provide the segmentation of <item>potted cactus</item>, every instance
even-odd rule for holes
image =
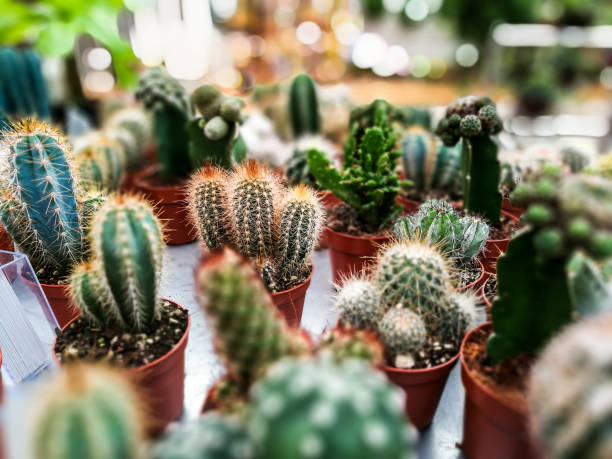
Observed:
[[[6,161],[0,166],[2,179],[0,207],[0,217],[4,226],[19,249],[28,255],[60,327],[70,321],[75,315],[68,298],[65,282],[73,267],[85,258],[87,246],[84,234],[92,214],[106,199],[98,193],[84,191],[74,179],[69,150],[60,133],[42,122],[26,120],[12,125],[10,130],[2,133],[2,142],[7,152]]]
[[[78,174],[80,183],[86,188],[103,190],[108,193],[117,191],[123,179],[127,166],[127,156],[122,144],[100,133],[90,133],[83,137],[75,139],[73,143],[74,159],[75,168]]]
[[[344,167],[342,171],[337,170],[322,152],[313,149],[308,152],[309,167],[319,186],[332,192],[342,202],[328,209],[328,219],[325,230],[330,252],[334,283],[340,283],[344,276],[360,270],[366,265],[367,257],[372,257],[380,245],[389,241],[389,234],[391,226],[403,209],[395,201],[402,183],[394,172],[399,153],[395,150],[396,134],[391,125],[396,114],[396,109],[383,100],[376,100],[371,105],[354,109],[351,115],[351,132],[344,148]]]
[[[63,364],[75,361],[104,361],[126,369],[127,373],[136,374],[138,387],[150,404],[149,410],[159,424],[153,427],[161,429],[178,418],[183,409],[184,371],[184,354],[189,332],[190,320],[187,311],[175,303],[159,297],[164,251],[162,230],[151,206],[140,198],[124,195],[118,195],[109,199],[94,216],[90,232],[92,252],[91,260],[77,266],[71,276],[70,283],[71,299],[82,314],[66,325],[58,335],[54,347],[55,359]]]
[[[527,374],[534,357],[559,330],[574,318],[598,312],[611,302],[609,292],[600,278],[601,273],[587,258],[575,266],[577,253],[581,252],[596,258],[606,258],[612,256],[612,208],[604,203],[612,202],[612,182],[599,177],[577,175],[563,178],[559,166],[549,164],[533,174],[514,191],[512,200],[527,208],[523,217],[529,226],[509,242],[507,253],[498,260],[498,295],[491,306],[492,320],[469,333],[462,344],[462,378],[466,391],[463,448],[469,458],[489,458],[538,457],[527,432],[527,405],[525,397]]]
[[[455,272],[458,278],[456,284],[462,289],[479,289],[486,280],[486,274],[482,262],[476,257],[483,249],[489,237],[489,227],[484,220],[476,216],[466,216],[460,217],[451,204],[445,201],[430,200],[422,204],[414,215],[399,218],[394,227],[394,236],[399,240],[420,238],[429,244],[438,246],[443,252],[451,257],[453,265],[457,268]]]
[[[467,213],[477,215],[485,219],[491,226],[492,239],[486,244],[482,257],[488,272],[494,272],[496,260],[505,250],[517,219],[513,215],[501,210],[502,198],[499,188],[501,168],[498,158],[498,147],[492,136],[500,133],[503,127],[494,102],[487,97],[480,98],[468,97],[456,101],[447,107],[446,116],[439,122],[436,131],[445,145],[452,146],[461,140],[461,167],[463,207]]]
[[[276,304],[291,325],[300,325],[306,291],[310,283],[313,267],[309,259],[320,236],[324,212],[315,192],[304,185],[286,189],[271,171],[255,162],[249,161],[230,173],[211,166],[206,166],[193,176],[189,185],[189,194],[190,211],[202,244],[206,249],[218,249],[224,245],[229,245],[245,256],[252,259],[259,270]]]
[[[358,277],[347,280],[338,294],[334,307],[339,311],[339,327],[369,330],[377,334],[384,346],[386,361],[382,367],[389,379],[402,388],[407,394],[406,412],[414,424],[421,429],[426,427],[431,423],[448,377],[459,357],[459,347],[465,332],[475,325],[478,313],[472,292],[459,293],[454,288],[448,260],[438,249],[418,240],[406,240],[388,246],[380,253],[371,278]]]

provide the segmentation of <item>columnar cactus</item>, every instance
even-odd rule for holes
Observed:
[[[91,459],[114,459],[119,458],[134,459],[140,456],[142,436],[142,424],[136,398],[128,384],[116,374],[102,368],[77,365],[70,365],[64,368],[46,388],[43,400],[37,401],[38,416],[34,424],[32,444],[32,454],[35,459],[63,459],[70,458]]]
[[[532,368],[528,386],[528,398],[533,430],[536,438],[549,457],[556,459],[602,458],[610,456],[611,449],[610,438],[610,418],[612,414],[612,404],[609,396],[610,390],[610,368],[612,364],[612,316],[608,312],[579,322],[567,328],[550,342]]]
[[[211,166],[206,166],[193,175],[188,189],[188,199],[191,204],[189,207],[192,220],[198,223],[198,233],[202,244],[211,249],[218,249],[228,240],[227,221],[227,199],[225,186],[228,176],[222,169]]]
[[[13,125],[10,131],[3,132],[2,143],[7,149],[6,161],[2,165],[2,181],[1,189],[3,197],[0,212],[3,224],[17,245],[27,253],[36,268],[49,268],[61,274],[66,274],[71,267],[83,258],[84,238],[80,213],[80,205],[75,194],[76,186],[69,160],[68,150],[59,133],[43,123],[27,120]]]
[[[483,219],[475,216],[460,217],[451,205],[445,201],[428,201],[421,205],[416,215],[399,218],[394,226],[394,233],[398,240],[420,238],[431,244],[439,245],[449,255],[460,258],[474,258],[482,251],[489,237],[489,227]]]
[[[221,253],[216,253],[207,258],[197,272],[196,292],[200,304],[212,323],[216,338],[215,343],[217,353],[224,359],[230,378],[238,383],[244,394],[256,378],[260,376],[268,365],[285,356],[298,355],[308,351],[309,347],[298,330],[289,328],[276,310],[255,271],[251,265],[230,249],[225,249]]]
[[[487,97],[478,99],[471,97],[458,100],[447,107],[446,116],[438,124],[436,131],[446,146],[454,146],[461,138],[463,142],[461,160],[463,183],[463,194],[464,208],[471,213],[481,216],[493,224],[497,224],[500,218],[501,202],[501,195],[498,189],[500,177],[500,164],[497,157],[498,147],[489,136],[497,134],[502,130],[502,123],[497,114],[495,104]]]
[[[293,135],[295,139],[307,134],[315,134],[319,132],[321,125],[318,102],[315,85],[312,79],[307,74],[303,73],[298,75],[292,80],[289,92],[289,113]]]
[[[140,77],[140,85],[136,95],[143,104],[146,110],[152,113],[153,119],[153,130],[156,152],[161,168],[160,172],[163,180],[168,182],[188,176],[192,170],[192,166],[189,153],[187,126],[191,112],[190,104],[185,91],[178,81],[173,78],[158,66],[149,70]]]
[[[411,458],[414,454],[415,436],[412,428],[403,418],[403,394],[363,362],[351,360],[340,363],[322,359],[313,361],[287,359],[272,367],[266,376],[252,391],[252,410],[249,417],[249,427],[259,457],[292,458],[331,457],[362,459],[370,458],[387,459]]]
[[[254,447],[245,428],[237,419],[215,413],[207,413],[207,414],[186,424],[175,424],[155,447],[152,455],[153,459],[187,459],[191,458],[210,459],[255,459]]]
[[[74,303],[92,323],[99,325],[108,325],[126,330],[145,331],[159,315],[161,300],[159,294],[164,248],[162,230],[151,206],[143,200],[130,196],[118,195],[109,199],[94,216],[91,233],[92,261],[78,266],[72,275],[70,284],[71,294]]]
[[[432,190],[449,192],[454,193],[458,191],[460,180],[460,160],[461,142],[451,147],[445,145],[439,140],[423,129],[411,129],[402,138],[401,145],[403,169],[406,179],[413,182],[415,191],[426,193]]]

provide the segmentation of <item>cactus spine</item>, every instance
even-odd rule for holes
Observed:
[[[32,121],[23,121],[12,126],[12,130],[3,133],[3,142],[7,147],[8,154],[2,175],[4,182],[2,186],[3,199],[2,208],[2,220],[4,225],[16,244],[24,250],[38,268],[47,267],[64,274],[76,263],[80,261],[83,255],[84,240],[79,211],[80,207],[75,194],[76,187],[68,157],[68,151],[58,133],[43,123]]]
[[[289,112],[293,135],[295,139],[307,134],[315,134],[319,132],[321,123],[315,85],[312,79],[306,74],[303,73],[298,75],[293,79],[289,92]]]
[[[127,163],[126,153],[121,144],[99,134],[93,135],[89,134],[82,141],[78,140],[75,143],[75,166],[78,171],[80,183],[86,188],[104,190],[108,192],[117,190],[119,186],[126,169]]]
[[[34,459],[112,459],[119,458],[134,459],[140,456],[139,452],[142,435],[141,421],[135,397],[127,383],[114,373],[100,368],[77,365],[68,365],[58,374],[50,387],[46,387],[45,398],[37,407],[39,415],[35,423],[32,445]]]
[[[265,378],[253,389],[252,412],[249,418],[249,427],[256,447],[261,457],[296,458],[325,457],[397,459],[412,458],[415,438],[412,428],[403,420],[403,394],[362,361],[350,360],[339,364],[329,360],[319,359],[314,361],[286,359],[272,367]]]
[[[228,177],[221,169],[210,166],[207,166],[195,173],[190,182],[188,190],[188,199],[191,204],[189,207],[192,220],[197,223],[198,233],[202,244],[211,249],[218,249],[228,240],[226,216],[227,200],[225,184]]]
[[[74,302],[91,321],[100,325],[110,325],[127,330],[145,331],[159,314],[161,303],[159,294],[164,248],[162,230],[149,204],[135,197],[119,195],[110,199],[94,216],[91,233],[93,254],[91,263],[77,267],[71,278],[71,292]]]
[[[345,327],[361,329],[376,329],[378,323],[384,313],[384,309],[381,305],[380,296],[377,286],[373,283],[364,278],[352,278],[343,283],[343,287],[340,289],[335,301],[335,307],[338,311],[340,324]]]

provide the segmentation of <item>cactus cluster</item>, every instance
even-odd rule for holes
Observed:
[[[47,269],[61,276],[66,275],[74,264],[82,260],[85,248],[83,225],[81,212],[83,208],[70,162],[70,156],[67,146],[59,133],[44,123],[30,120],[26,120],[12,125],[10,130],[2,133],[2,144],[6,149],[7,155],[1,166],[0,176],[3,182],[0,186],[2,197],[0,204],[0,215],[3,224],[15,242],[28,255],[36,269]]]
[[[350,135],[344,147],[344,166],[342,172],[335,168],[327,157],[321,151],[311,150],[307,153],[310,170],[321,188],[328,190],[355,210],[362,222],[378,229],[385,228],[401,211],[401,206],[394,204],[401,185],[410,183],[400,181],[395,172],[395,166],[400,154],[395,149],[397,135],[391,125],[396,109],[383,100],[376,100],[370,106],[355,108],[351,115]]]
[[[468,216],[460,217],[451,204],[445,201],[430,200],[422,204],[415,215],[399,218],[394,225],[394,234],[398,240],[420,238],[431,244],[438,245],[443,251],[451,256],[462,259],[475,257],[481,252],[489,238],[489,226],[482,218],[474,216]]]
[[[93,218],[91,234],[92,255],[91,260],[76,267],[71,276],[70,289],[73,302],[92,323],[99,326],[110,326],[129,331],[146,331],[154,319],[158,318],[161,305],[159,293],[164,249],[162,230],[151,206],[143,200],[133,196],[117,195],[109,199],[96,213]]]
[[[431,191],[442,191],[452,193],[458,193],[460,186],[460,160],[461,142],[454,146],[446,146],[438,139],[422,128],[411,128],[403,137],[401,141],[402,163],[405,177],[413,183],[414,190],[421,193],[427,193]]]
[[[330,161],[334,162],[335,148],[332,144],[323,137],[316,135],[307,135],[296,140],[292,154],[286,164],[286,174],[290,185],[294,185],[305,184],[313,188],[318,188],[316,181],[309,168],[308,163],[307,152],[312,149],[322,152]]]
[[[339,322],[342,327],[370,330],[377,333],[385,347],[388,360],[395,366],[412,367],[415,363],[414,356],[421,351],[427,339],[433,339],[457,349],[465,332],[474,325],[478,314],[472,293],[456,293],[453,288],[448,261],[437,249],[417,240],[405,240],[388,246],[379,254],[376,266],[370,279],[352,279],[346,282],[338,294],[335,306],[339,313]]]
[[[241,146],[244,142],[236,135],[238,125],[242,117],[241,111],[244,103],[240,98],[224,96],[214,85],[206,84],[197,88],[191,95],[191,101],[201,116],[191,121],[188,126],[190,141],[190,154],[193,167],[198,168],[207,163],[229,169],[235,164],[241,162],[245,154]]]
[[[322,207],[314,191],[302,185],[286,190],[271,172],[259,164],[250,161],[228,174],[217,168],[207,166],[194,175],[189,185],[189,198],[191,214],[199,231],[201,241],[207,248],[216,249],[225,244],[231,245],[244,256],[255,259],[256,264],[260,267],[269,289],[273,291],[283,291],[304,280],[310,271],[309,258],[319,238],[324,214]]]
[[[238,384],[240,390],[244,395],[254,380],[262,375],[267,366],[285,356],[299,355],[308,351],[310,347],[298,329],[289,328],[279,315],[253,267],[232,250],[227,248],[220,252],[214,253],[205,260],[196,275],[196,291],[199,303],[211,322],[216,336],[215,345],[217,354],[224,359],[230,380]]]
[[[127,162],[126,153],[121,143],[115,141],[99,133],[91,133],[74,141],[74,160],[75,168],[78,174],[80,183],[87,189],[98,189],[110,192],[117,190],[126,170]]]
[[[320,131],[321,123],[318,102],[315,85],[312,79],[306,74],[303,73],[298,75],[292,80],[289,92],[289,114],[293,136],[295,139],[310,134],[316,134]]]
[[[602,458],[610,456],[610,418],[612,414],[612,403],[610,399],[610,368],[612,364],[612,316],[607,313],[580,322],[570,326],[550,342],[532,368],[528,388],[528,397],[532,428],[536,438],[549,457],[556,459]]]
[[[188,176],[192,170],[189,152],[189,143],[187,129],[188,122],[191,114],[191,107],[185,91],[181,84],[160,67],[154,67],[141,75],[136,96],[142,103],[147,111],[151,112],[153,119],[152,129],[157,156],[160,166],[161,179],[168,182]]]
[[[41,401],[37,400],[38,415],[34,423],[33,436],[31,443],[32,455],[35,459],[63,459],[70,458],[91,459],[112,459],[121,458],[130,459],[140,457],[142,426],[138,404],[130,386],[116,374],[102,368],[77,365],[68,365],[47,385]]]
[[[457,101],[447,107],[446,116],[439,122],[436,131],[446,146],[453,146],[462,138],[461,169],[464,207],[469,213],[481,216],[493,224],[497,224],[500,218],[501,204],[501,195],[498,189],[500,178],[500,164],[497,157],[498,149],[497,145],[490,137],[502,131],[502,123],[497,114],[495,103],[487,97],[478,99],[469,97]]]
[[[259,457],[292,458],[328,457],[363,459],[369,458],[388,459],[410,458],[414,456],[415,436],[413,429],[403,418],[403,394],[379,375],[366,363],[354,360],[337,363],[327,359],[307,360],[287,360],[278,363],[269,370],[265,378],[257,384],[252,392],[252,407],[248,420],[249,429]]]

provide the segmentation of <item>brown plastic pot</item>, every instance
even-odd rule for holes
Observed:
[[[79,316],[79,311],[72,303],[70,297],[68,285],[57,285],[43,284],[41,283],[40,285],[55,316],[59,326],[62,329]],[[31,281],[25,280],[30,284],[34,285]]]
[[[502,205],[501,209],[511,215],[512,215],[518,219],[519,218],[520,218],[525,211],[523,208],[517,207],[512,205],[509,198],[505,197],[502,200]]]
[[[387,366],[382,366],[382,369],[385,373],[390,381],[402,389],[406,395],[405,411],[413,424],[419,429],[423,429],[431,424],[443,392],[450,373],[459,359],[459,353],[456,356],[443,364],[430,368],[425,369],[407,370],[399,369]]]
[[[148,404],[146,411],[153,423],[150,428],[150,434],[160,434],[168,424],[178,419],[183,411],[184,395],[184,376],[185,351],[192,319],[188,313],[188,321],[186,329],[181,339],[168,353],[156,360],[143,366],[123,370],[130,378],[139,392],[140,397],[143,402]],[[184,310],[183,307],[172,301],[164,299],[176,307]],[[54,351],[53,358],[57,364],[61,365]],[[72,321],[76,320],[77,316],[61,329],[64,330]],[[55,341],[53,347],[55,350]]]
[[[288,290],[271,294],[272,300],[276,307],[282,314],[286,320],[289,326],[295,327],[299,326],[301,321],[304,305],[306,293],[311,281],[314,270],[314,265],[307,279],[300,284]]]
[[[492,239],[488,240],[483,251],[478,255],[483,264],[487,273],[494,274],[496,273],[496,266],[498,258],[504,253],[506,252],[510,237],[502,239]],[[518,222],[519,218],[503,210],[500,212],[516,222]]]
[[[194,241],[198,235],[188,213],[186,184],[182,183],[175,185],[158,185],[154,180],[157,175],[159,170],[157,166],[151,166],[135,174],[133,185],[133,189],[142,194],[155,205],[160,219],[164,222],[166,243],[170,245],[178,245],[188,243]]]
[[[334,195],[329,191],[320,191],[318,194],[321,203],[326,211],[338,204],[342,201]],[[317,250],[328,249],[328,244],[325,231],[322,231],[318,242],[316,248]]]
[[[14,249],[14,245],[12,239],[8,233],[2,225],[0,225],[0,250],[9,251],[13,251]]]
[[[464,420],[463,437],[461,448],[469,459],[536,459],[541,457],[529,435],[527,410],[525,406],[513,406],[483,384],[478,379],[467,366],[463,357],[466,342],[477,329],[492,329],[492,324],[487,322],[468,333],[464,338],[460,352],[462,356],[461,363],[461,377],[466,393],[464,412]]]
[[[487,317],[487,321],[491,321],[491,308],[492,304],[487,297],[485,293],[486,281],[485,281],[479,290],[479,296],[481,297],[482,301],[485,306],[486,315]]]

